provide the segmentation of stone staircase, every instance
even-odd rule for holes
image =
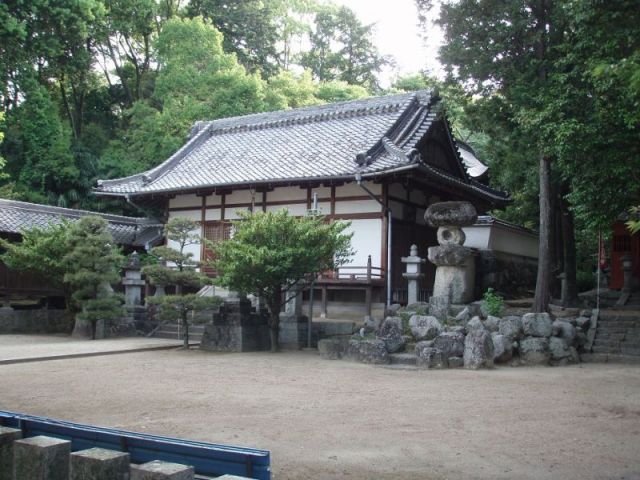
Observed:
[[[178,340],[183,340],[183,328],[177,323],[166,323],[159,328],[152,336],[155,338],[162,338]],[[192,344],[200,344],[204,333],[205,326],[201,324],[189,324],[189,342]]]
[[[601,354],[627,356],[640,358],[640,310],[611,310],[601,310],[598,320],[595,338],[593,346],[593,353]]]

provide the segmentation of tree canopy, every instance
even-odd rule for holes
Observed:
[[[217,282],[221,285],[240,292],[252,293],[264,299],[270,312],[271,347],[273,351],[277,350],[280,311],[283,304],[283,294],[315,273],[334,269],[346,261],[351,253],[350,243],[351,235],[344,233],[349,224],[340,221],[325,223],[323,217],[293,217],[284,209],[277,212],[242,213],[241,219],[233,223],[234,232],[231,239],[211,246],[215,253],[214,267],[218,273]]]
[[[140,172],[165,160],[182,145],[195,121],[358,98],[377,92],[380,67],[385,63],[371,40],[371,26],[362,24],[351,10],[324,1],[300,0],[274,0],[235,2],[196,0],[185,4],[155,0],[85,0],[70,3],[62,0],[11,1],[0,3],[0,112],[6,117],[0,127],[5,134],[0,153],[6,160],[6,176],[0,176],[0,191],[25,200],[98,210],[110,207],[105,201],[88,195],[97,178],[112,178]],[[329,42],[330,74],[321,73],[309,59],[321,50],[314,34]]]

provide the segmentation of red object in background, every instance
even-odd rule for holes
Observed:
[[[623,222],[619,221],[614,224],[612,229],[613,233],[611,247],[611,275],[609,284],[609,288],[615,289],[619,289],[623,288],[624,278],[622,267],[622,256],[630,254],[632,259],[632,276],[636,278],[640,279],[640,234],[631,235],[626,226]]]

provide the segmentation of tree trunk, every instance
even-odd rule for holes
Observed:
[[[578,294],[576,268],[576,250],[575,241],[574,220],[567,201],[563,198],[561,202],[562,207],[561,212],[561,218],[562,234],[564,250],[564,270],[565,280],[563,283],[563,289],[562,294],[563,306],[574,306],[578,305]]]
[[[547,312],[549,307],[551,266],[551,244],[550,231],[551,223],[550,188],[550,169],[551,161],[548,156],[541,155],[539,161],[540,192],[539,195],[540,217],[539,248],[538,268],[535,295],[533,307],[533,312]]]
[[[187,312],[185,311],[183,312],[182,313],[182,325],[184,329],[183,343],[184,349],[189,349],[189,327],[187,317]]]
[[[271,352],[277,352],[279,348],[278,340],[279,334],[280,312],[282,304],[282,291],[279,287],[272,294],[271,298],[266,299],[269,312],[269,323],[271,347]]]

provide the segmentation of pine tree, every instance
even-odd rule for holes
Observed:
[[[76,316],[75,334],[82,334],[87,322],[91,328],[91,338],[96,339],[96,328],[98,321],[109,322],[123,315],[121,298],[112,291],[111,284],[118,282],[120,278],[120,270],[125,260],[123,256],[118,250],[108,229],[108,222],[99,216],[87,216],[71,226],[68,240],[69,252],[62,258],[68,272],[64,275],[64,281],[72,288],[72,298],[79,304],[81,311]]]

